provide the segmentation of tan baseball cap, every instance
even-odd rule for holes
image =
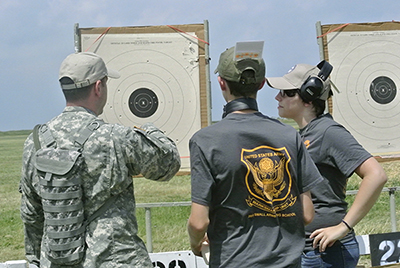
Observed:
[[[59,73],[59,79],[66,77],[70,78],[74,83],[72,84],[61,84],[61,88],[65,90],[74,89],[85,87],[95,83],[96,81],[100,80],[106,76],[111,78],[118,79],[120,76],[119,72],[111,69],[107,68],[102,58],[98,55],[94,53],[88,52],[81,52],[68,55],[64,60],[61,65]]]
[[[313,66],[308,64],[297,64],[290,69],[287,74],[281,77],[267,77],[266,81],[270,87],[277,89],[284,90],[300,89],[305,82],[307,81],[310,76],[318,76],[320,70],[317,66]],[[322,100],[326,100],[329,96],[330,89],[330,81],[328,77],[323,83],[323,90],[318,98]]]

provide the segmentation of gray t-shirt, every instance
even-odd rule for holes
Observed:
[[[307,151],[299,134],[292,128],[259,113],[251,114],[242,114],[232,113],[218,123],[202,129],[195,134],[190,141],[192,192],[192,201],[209,207],[210,224],[208,228],[208,235],[210,242],[210,267],[298,267],[300,257],[304,247],[304,233],[303,214],[299,194],[309,190],[322,179]]]
[[[321,174],[324,178],[323,182],[319,184],[311,190],[315,211],[315,217],[311,224],[306,226],[306,233],[307,237],[315,230],[321,228],[339,224],[347,212],[348,205],[345,200],[347,179],[352,175],[356,168],[371,156],[355,139],[343,126],[335,122],[330,114],[325,114],[311,121],[305,128],[300,130],[300,133],[309,153],[316,164]],[[306,251],[312,250],[312,240],[308,238],[306,241]],[[340,240],[344,242],[354,237],[354,232],[350,232],[347,236]]]

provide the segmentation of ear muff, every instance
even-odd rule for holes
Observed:
[[[240,99],[235,99],[227,103],[224,107],[224,112],[222,118],[226,117],[228,114],[237,111],[242,110],[249,109],[253,110],[258,111],[258,107],[256,99],[250,98],[238,98]]]
[[[320,70],[320,71],[317,76],[310,76],[303,84],[300,89],[299,96],[306,102],[311,102],[318,98],[322,93],[324,88],[324,83],[323,83],[329,76],[333,68],[334,67],[327,62],[328,61],[322,60],[317,66]]]
[[[311,102],[318,98],[321,94],[323,89],[323,81],[318,77],[314,76],[310,76],[302,86],[301,86],[299,94],[302,99],[306,102]]]

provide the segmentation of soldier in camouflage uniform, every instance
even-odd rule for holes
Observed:
[[[104,123],[89,137],[83,148],[83,154],[86,164],[81,173],[84,207],[86,220],[113,196],[117,196],[107,210],[87,225],[86,232],[86,253],[82,263],[73,267],[153,267],[144,243],[137,235],[137,223],[135,215],[135,201],[132,176],[141,174],[148,179],[159,181],[169,181],[180,168],[180,158],[175,144],[165,134],[149,122],[139,128]],[[59,147],[69,148],[73,146],[74,136],[102,113],[107,97],[107,78],[119,78],[119,73],[106,68],[104,61],[94,53],[75,53],[68,56],[63,62],[60,69],[60,82],[67,104],[63,112],[46,124],[50,130]],[[43,268],[56,266],[47,259],[41,248],[44,221],[43,210],[38,188],[39,183],[34,164],[35,149],[32,135],[30,135],[24,145],[22,176],[20,184],[21,200],[21,216],[25,228],[25,248],[28,261]]]

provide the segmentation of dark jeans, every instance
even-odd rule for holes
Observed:
[[[355,238],[349,242],[343,243],[337,241],[332,247],[328,247],[324,252],[320,253],[318,248],[312,251],[304,252],[302,256],[302,268],[326,268],[330,267],[335,268],[352,268],[356,267],[359,259],[359,250],[358,243]]]

